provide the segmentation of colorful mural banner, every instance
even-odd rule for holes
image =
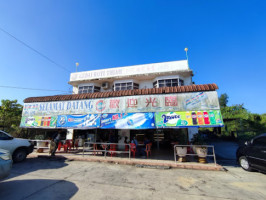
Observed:
[[[37,116],[27,117],[23,116],[21,120],[20,127],[25,128],[31,127],[34,128],[54,128],[56,127],[56,123],[57,117],[55,116]]]
[[[100,127],[100,114],[89,114],[87,115],[59,115],[57,119],[57,127],[60,128],[75,128],[79,129],[86,128],[96,128]]]
[[[117,113],[115,114],[102,114],[101,121],[101,128],[104,129],[151,129],[155,128],[154,113],[132,113],[124,114],[126,113],[120,114],[122,113]]]
[[[22,116],[41,116],[64,115],[82,115],[91,114],[114,113],[128,113],[151,112],[161,112],[182,111],[205,110],[220,110],[217,93],[216,91],[209,91],[207,92],[202,92],[180,93],[171,94],[149,95],[142,95],[122,97],[109,98],[99,99],[93,99],[70,101],[41,102],[31,103],[25,103],[24,106]]]
[[[156,128],[167,127],[219,127],[223,126],[223,122],[220,110],[209,110],[207,111],[193,111],[173,112],[156,112],[155,115]]]

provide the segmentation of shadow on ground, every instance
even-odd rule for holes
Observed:
[[[11,170],[11,174],[4,180],[6,180],[22,175],[33,172],[38,170],[53,169],[57,169],[65,167],[69,164],[65,163],[66,159],[67,158],[47,157],[49,158],[28,158],[24,161],[20,163],[14,163]],[[45,165],[43,164],[44,162],[45,164]]]
[[[0,197],[4,199],[16,200],[23,199],[61,199],[59,200],[69,199],[78,191],[78,187],[73,183],[68,181],[62,180],[40,179],[35,179],[33,180],[16,180],[1,182],[0,185]]]

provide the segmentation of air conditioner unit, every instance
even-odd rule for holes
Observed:
[[[109,88],[109,83],[108,82],[104,82],[103,84],[102,82],[102,88],[106,90],[107,89]]]

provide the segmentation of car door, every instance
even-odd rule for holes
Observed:
[[[249,156],[251,163],[250,163],[254,168],[265,171],[266,169],[266,137],[261,137],[254,139],[251,146],[250,147],[249,152]]]
[[[11,153],[12,148],[12,137],[8,136],[8,135],[1,131],[0,132],[0,148],[3,149],[10,151],[11,154],[12,152]]]

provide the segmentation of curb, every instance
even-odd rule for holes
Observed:
[[[48,155],[29,155],[28,158],[44,158],[51,159],[51,161],[61,160],[76,161],[97,162],[114,164],[129,165],[130,165],[142,168],[157,169],[168,169],[172,168],[187,169],[201,170],[216,171],[226,171],[226,169],[220,165],[216,164],[216,165],[192,163],[176,163],[173,161],[159,161],[161,160],[152,161],[137,159],[129,159],[131,160],[125,159],[106,158],[90,157],[73,156],[59,155],[54,156],[56,157],[51,157]]]

